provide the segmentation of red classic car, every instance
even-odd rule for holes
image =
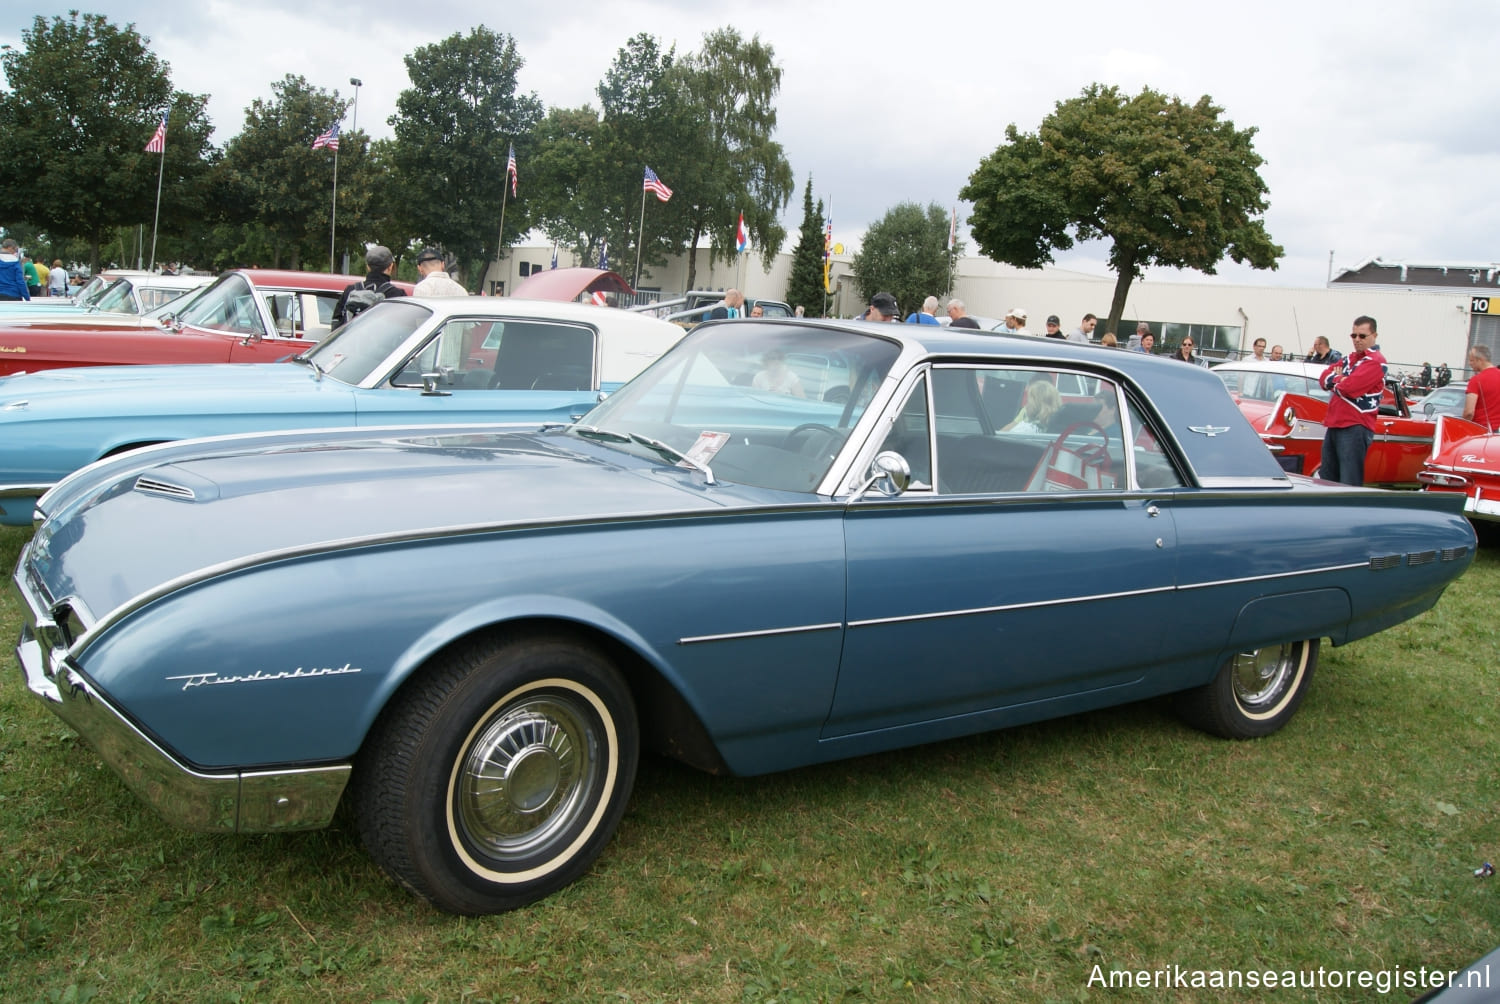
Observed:
[[[1325,367],[1320,364],[1289,361],[1259,363],[1244,362],[1223,364],[1214,368],[1239,407],[1284,469],[1292,473],[1317,476],[1320,466],[1328,394],[1316,382]],[[1433,444],[1434,424],[1431,418],[1413,416],[1398,385],[1388,380],[1377,421],[1376,434],[1366,461],[1366,484],[1387,487],[1418,487],[1418,474]]]
[[[1483,427],[1456,417],[1445,415],[1438,418],[1431,452],[1417,476],[1425,491],[1466,494],[1465,513],[1472,521],[1500,522],[1500,435],[1490,433]]]
[[[334,274],[250,269],[227,272],[183,305],[174,304],[146,315],[98,314],[51,317],[28,316],[10,321],[0,318],[0,376],[63,367],[123,364],[269,362],[300,353],[327,336],[337,298],[357,277]],[[396,283],[409,293],[411,284]]]

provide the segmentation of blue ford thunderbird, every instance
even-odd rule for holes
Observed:
[[[345,800],[370,853],[394,879],[444,910],[471,915],[514,908],[582,876],[620,824],[644,747],[714,772],[756,775],[1169,694],[1188,721],[1217,736],[1253,739],[1282,728],[1308,694],[1322,639],[1341,646],[1428,610],[1474,557],[1461,498],[1338,486],[1284,473],[1210,371],[1152,357],[1052,341],[876,323],[737,320],[705,324],[580,420],[521,431],[484,425],[275,433],[159,445],[105,460],[63,480],[38,503],[39,525],[13,576],[26,615],[17,655],[30,690],[90,742],[136,793],[176,824],[207,831],[274,831],[325,826]],[[442,346],[411,373],[443,371]],[[325,383],[338,364],[315,356]]]
[[[101,366],[60,368],[0,378],[0,524],[27,525],[39,495],[63,476],[101,458],[155,443],[240,432],[332,426],[569,420],[596,405],[599,393],[617,387],[669,348],[683,333],[680,327],[635,313],[580,304],[474,297],[427,299],[405,297],[384,302],[288,363]]]

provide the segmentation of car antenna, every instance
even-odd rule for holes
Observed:
[[[1297,341],[1297,355],[1300,359],[1305,356],[1301,340],[1300,327],[1295,306],[1292,306],[1292,310]]]

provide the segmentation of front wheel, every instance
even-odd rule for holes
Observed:
[[[546,896],[582,876],[613,836],[633,786],[639,751],[637,718],[629,690],[613,667],[596,651],[558,637],[481,644],[446,658],[406,688],[385,711],[367,739],[356,766],[354,808],[361,837],[375,861],[395,879],[442,910],[469,915],[505,911]]]
[[[1256,738],[1276,732],[1294,715],[1306,692],[1317,662],[1320,639],[1310,639],[1242,652],[1230,657],[1209,684],[1181,694],[1177,704],[1179,714],[1194,727],[1227,738]]]

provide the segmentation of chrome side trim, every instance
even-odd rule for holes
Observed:
[[[40,496],[53,486],[49,483],[32,484],[0,485],[0,499],[11,497],[21,497]]]
[[[1084,596],[1075,596],[1049,600],[1026,602],[985,607],[942,611],[882,618],[877,618],[848,622],[850,628],[958,617],[1071,604],[1076,603],[1161,593],[1175,591],[1173,586],[1152,587],[1154,588]]]
[[[1178,589],[1196,589],[1261,581],[1269,581],[1279,579],[1353,570],[1370,567],[1368,560],[1340,565],[1318,568],[1241,577],[1180,585]]]
[[[701,643],[795,634],[841,629],[843,625],[841,621],[828,623],[780,628],[687,637],[678,639],[677,645],[688,645]]]

